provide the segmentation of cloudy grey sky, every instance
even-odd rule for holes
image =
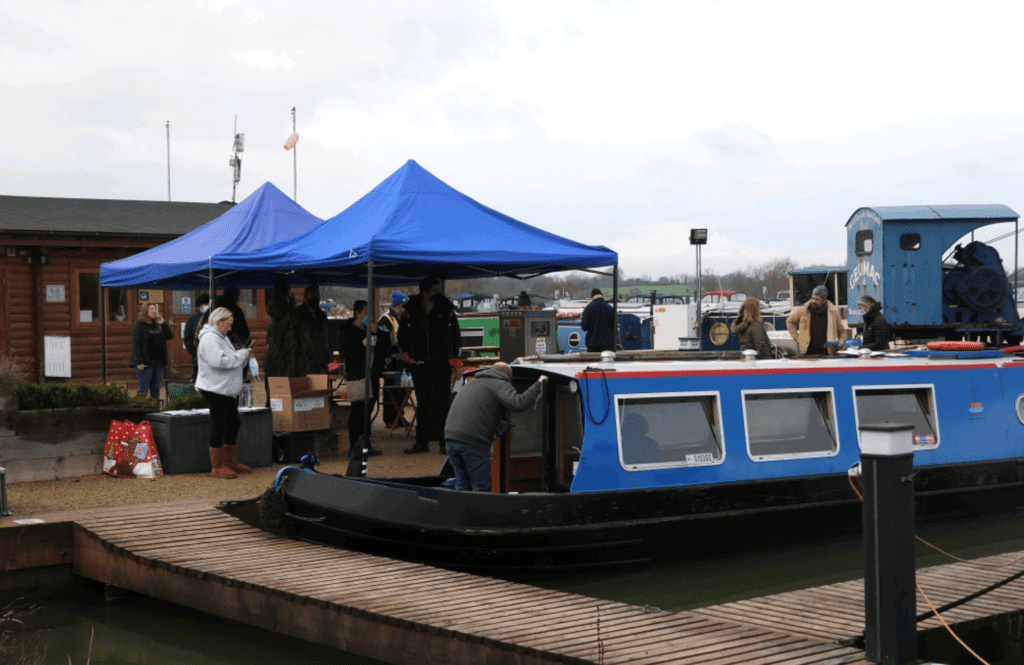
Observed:
[[[293,189],[292,154],[281,147],[291,132],[293,105],[298,116],[298,202],[319,217],[333,217],[411,158],[456,189],[527,224],[618,251],[626,273],[671,274],[695,269],[689,228],[711,229],[702,264],[719,272],[788,255],[801,264],[844,262],[846,220],[861,205],[1002,203],[1024,212],[1024,95],[1016,77],[1024,6],[1013,2],[616,2],[607,0],[343,2],[248,2],[228,0],[185,2],[2,0],[0,4],[0,88],[6,137],[0,144],[0,192],[15,195],[162,200],[167,198],[166,120],[171,122],[171,191],[175,201],[218,201],[231,198],[230,159],[234,118],[246,139],[238,201],[268,180],[290,195]]]

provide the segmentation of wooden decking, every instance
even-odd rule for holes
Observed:
[[[634,663],[735,665],[753,663],[784,665],[864,663],[864,653],[850,644],[863,628],[863,584],[854,582],[682,612],[648,611],[644,608],[283,539],[253,528],[205,502],[189,504],[153,505],[95,511],[75,519],[73,566],[80,575],[217,615],[389,662],[417,665],[467,663]],[[957,564],[920,571],[917,577],[934,602],[944,603],[986,586],[1019,570],[981,568],[975,565]],[[1024,609],[1024,577],[946,614],[947,621],[961,621]],[[985,561],[1007,561],[1015,557],[1005,554]]]

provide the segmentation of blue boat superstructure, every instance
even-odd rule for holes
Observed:
[[[731,361],[676,363],[622,363],[558,368],[560,372],[571,373],[583,401],[584,432],[582,451],[571,487],[573,492],[609,491],[614,489],[714,484],[844,473],[860,458],[858,426],[869,422],[909,420],[915,426],[915,466],[921,467],[1024,458],[1024,423],[1020,404],[1024,396],[1024,361],[1013,356],[964,360],[945,357],[864,359]],[[629,438],[624,421],[633,402],[643,405],[653,395],[663,400],[645,409],[663,421],[661,431],[675,427],[678,447],[690,446],[699,454],[715,449],[712,458],[687,460],[684,452],[671,453],[673,440],[660,439],[660,458],[630,459],[624,450]],[[773,414],[806,415],[806,405],[818,408],[821,422],[808,423],[807,435],[822,439],[800,451],[786,449],[763,455],[770,447],[757,451],[756,430],[767,425],[778,431],[780,425],[764,421]],[[716,440],[711,446],[687,437],[688,432],[711,430]],[[680,410],[669,399],[701,402],[701,409]],[[785,435],[795,440],[802,424],[791,421]],[[877,413],[887,403],[905,410]],[[858,413],[858,401],[863,409],[874,409],[872,414]]]

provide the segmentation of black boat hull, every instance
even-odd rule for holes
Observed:
[[[286,504],[286,530],[293,538],[466,571],[494,573],[550,572],[621,567],[708,557],[772,545],[816,540],[861,529],[861,504],[844,475],[826,475],[782,480],[590,493],[481,494],[437,488],[438,479],[367,480],[295,470],[281,478],[280,492]],[[980,464],[920,468],[915,479],[918,525],[1016,511],[1024,517],[1024,459]]]

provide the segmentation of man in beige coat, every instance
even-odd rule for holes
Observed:
[[[846,336],[846,327],[836,306],[827,299],[828,293],[826,286],[818,286],[812,292],[811,300],[803,306],[795,309],[787,319],[787,328],[791,336],[797,343],[801,355],[828,355],[826,342],[839,341],[836,350],[843,347]]]

